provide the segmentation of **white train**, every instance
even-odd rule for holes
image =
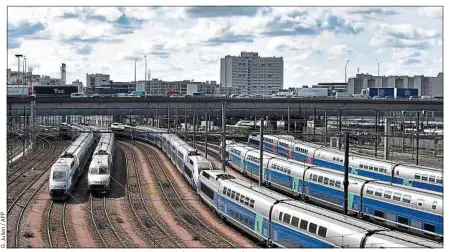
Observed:
[[[135,127],[134,138],[148,142],[149,142],[158,146],[168,155],[179,171],[196,191],[197,189],[199,175],[202,170],[209,170],[213,169],[212,164],[198,153],[196,149],[191,146],[174,134],[167,133],[167,131],[162,129],[147,127]]]
[[[110,177],[113,167],[113,161],[114,155],[113,151],[114,137],[114,133],[101,133],[100,139],[94,152],[92,158],[89,168],[88,175],[88,186],[89,190],[94,191],[107,192],[110,187]]]
[[[200,178],[198,193],[202,200],[212,208],[224,219],[245,232],[270,245],[275,245],[279,247],[296,248],[402,248],[439,248],[443,245],[428,240],[388,229],[337,213],[288,198],[263,187],[257,186],[235,178],[219,170],[202,171]]]
[[[65,200],[69,195],[69,194],[82,174],[85,167],[92,153],[94,144],[94,138],[93,133],[82,133],[61,155],[57,161],[52,165],[49,180],[50,195],[53,200]]]

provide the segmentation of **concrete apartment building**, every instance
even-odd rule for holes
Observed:
[[[255,95],[258,94],[270,94],[278,92],[279,90],[283,88],[284,62],[282,57],[259,57],[258,53],[254,52],[241,52],[241,56],[232,56],[228,55],[221,59],[220,74],[220,86],[224,88],[238,88],[241,94]]]
[[[421,75],[416,75],[412,77],[406,76],[373,76],[369,74],[357,74],[356,77],[350,78],[348,80],[348,84],[347,88],[349,93],[356,94],[361,93],[361,90],[367,88],[379,87],[404,88],[417,88],[419,91],[419,95],[434,96],[443,96],[443,73],[441,72],[435,77],[428,77]]]

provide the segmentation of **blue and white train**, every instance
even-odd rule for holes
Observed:
[[[401,248],[431,248],[442,247],[442,245],[428,240],[388,229],[350,217],[288,198],[262,187],[237,179],[219,170],[204,170],[201,174],[198,194],[204,202],[212,208],[224,219],[245,232],[265,243],[281,247],[294,248]]]
[[[202,170],[209,170],[213,169],[211,163],[200,155],[194,148],[174,134],[167,133],[167,131],[162,129],[146,127],[135,127],[134,138],[155,144],[163,150],[170,158],[180,172],[195,190],[197,190],[199,175]]]
[[[439,192],[443,193],[443,174],[441,170],[429,167],[418,166],[409,164],[377,159],[371,157],[352,154],[349,157],[349,172],[353,174],[388,182],[431,191]],[[311,143],[296,140],[292,137],[284,136],[264,135],[263,148],[274,153],[281,154],[288,158],[310,164],[324,167],[333,170],[343,171],[344,156],[344,152],[331,148]],[[249,144],[255,146],[259,146],[259,137],[250,135],[248,139]]]
[[[351,174],[349,178],[348,208],[350,212],[362,217],[371,218],[379,223],[383,223],[389,226],[441,240],[443,235],[443,194],[379,181],[361,176]],[[311,166],[295,160],[287,160],[277,155],[265,152],[263,156],[263,181],[270,186],[315,202],[330,208],[342,210],[344,205],[343,184],[343,173],[334,170],[330,170],[316,166]],[[245,144],[228,142],[226,148],[229,164],[236,169],[256,179],[259,177],[259,151]]]

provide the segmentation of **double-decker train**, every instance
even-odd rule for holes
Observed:
[[[252,236],[269,245],[275,245],[279,247],[302,248],[394,248],[429,248],[442,247],[441,244],[421,238],[399,232],[331,211],[288,198],[265,188],[235,178],[219,170],[203,170],[200,177],[200,188],[198,193],[203,201],[212,208],[224,219]]]
[[[264,188],[236,179],[221,171],[213,170],[211,163],[206,159],[202,157],[187,143],[175,135],[161,129],[145,127],[135,127],[133,135],[134,139],[151,143],[161,148],[168,156],[187,181],[196,191],[202,200],[213,209],[224,219],[243,231],[268,244],[283,247],[342,247],[365,248],[376,247],[380,248],[401,247],[419,247],[430,248],[443,247],[439,243],[386,228],[328,210],[291,199]]]
[[[429,167],[420,166],[391,161],[372,158],[372,157],[349,154],[349,173],[401,185],[443,193],[443,174],[441,170]],[[296,140],[292,137],[288,136],[264,135],[263,146],[264,149],[274,153],[280,154],[288,158],[314,165],[317,165],[332,170],[344,171],[344,152],[331,148],[311,143]],[[248,143],[253,146],[258,146],[260,140],[258,136],[249,135]]]
[[[443,194],[379,181],[356,175],[351,174],[349,178],[348,205],[349,211],[361,217],[367,217],[390,226],[441,240],[443,235]],[[288,160],[280,156],[269,153],[263,153],[263,180],[265,184],[312,201],[330,208],[342,210],[344,205],[344,198],[343,173],[311,165],[293,160]],[[256,179],[259,177],[259,153],[257,149],[241,143],[228,142],[226,148],[229,164],[236,169]]]

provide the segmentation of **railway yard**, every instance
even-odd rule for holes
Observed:
[[[109,191],[105,194],[89,192],[87,185],[87,172],[85,172],[67,200],[63,202],[52,200],[49,195],[49,178],[50,168],[64,149],[70,144],[70,140],[60,140],[57,134],[39,137],[36,148],[14,161],[8,169],[8,200],[7,204],[8,230],[8,247],[15,248],[148,248],[226,248],[261,247],[257,242],[242,234],[223,221],[199,201],[195,191],[180,176],[176,169],[161,150],[148,144],[140,143],[127,139],[118,139],[114,145],[114,169],[111,175],[112,182]],[[18,138],[13,138],[15,149],[20,145]]]
[[[265,181],[266,189],[251,191],[258,183],[255,171],[239,169],[246,159],[234,164],[233,155],[228,156],[222,173],[220,142],[185,141],[172,134],[160,132],[157,128],[137,128],[134,134],[87,133],[87,127],[77,125],[78,134],[60,128],[37,135],[35,146],[22,155],[24,148],[21,134],[10,135],[8,139],[9,152],[12,157],[7,172],[7,243],[9,248],[252,248],[273,246],[290,247],[442,247],[442,213],[436,217],[434,227],[426,225],[413,227],[397,219],[397,225],[381,218],[362,218],[360,214],[345,216],[336,209],[315,200],[316,196],[306,192],[302,196],[284,188],[283,182]],[[277,211],[283,211],[287,207],[308,215],[304,229],[315,235],[298,237],[303,231],[303,217],[285,217],[281,212],[270,215],[282,224],[295,225],[297,234],[292,234],[278,225],[269,224],[267,209],[253,216],[241,208],[239,202],[247,209],[262,208],[260,199],[252,200],[252,193],[265,195],[262,200],[278,199],[269,210],[282,201],[294,201],[298,203],[281,203]],[[60,174],[63,161],[70,154],[79,157],[69,167],[80,166],[71,176],[67,190],[58,189],[62,178]],[[241,199],[237,191],[236,203],[229,205],[225,198],[226,194],[234,200],[235,195],[217,183],[249,184],[251,192],[242,191]],[[441,197],[439,207],[442,211],[442,193],[427,193],[421,194],[430,197]],[[328,236],[338,231],[342,240]],[[266,224],[274,230],[270,240]],[[331,223],[338,223],[344,231],[340,231]],[[359,237],[349,235],[352,230],[359,233]],[[290,178],[290,189],[297,183]],[[431,204],[426,197],[422,202],[426,205]],[[189,171],[187,163],[197,168]],[[162,138],[171,139],[167,146]],[[394,185],[391,190],[404,190]],[[356,231],[364,225],[366,231]],[[108,153],[108,161],[101,159]],[[236,152],[228,149],[229,155]],[[434,210],[439,202],[434,201]],[[210,186],[214,180],[217,186]],[[208,170],[217,170],[212,174]],[[225,189],[221,195],[221,186]],[[355,208],[350,207],[351,214]],[[64,127],[75,127],[68,124]]]

